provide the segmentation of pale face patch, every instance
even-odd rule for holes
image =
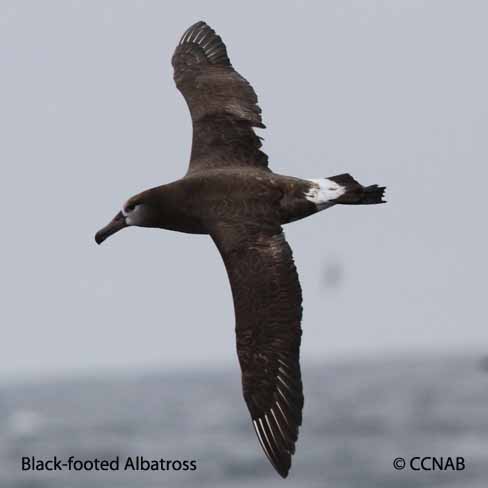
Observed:
[[[334,203],[333,201],[341,196],[346,192],[346,188],[329,179],[324,178],[322,179],[311,179],[309,180],[312,184],[311,188],[305,193],[305,198],[316,205],[320,210],[330,206]]]
[[[141,226],[144,221],[144,216],[145,212],[142,204],[139,204],[132,208],[125,204],[122,210],[122,212],[125,218],[127,225],[131,226],[135,225],[136,226]]]

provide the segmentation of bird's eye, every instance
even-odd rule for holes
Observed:
[[[124,216],[130,213],[134,210],[135,206],[134,204],[126,204],[123,209]]]

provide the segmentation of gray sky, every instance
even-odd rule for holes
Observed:
[[[0,155],[2,166],[1,313],[0,377],[152,365],[168,367],[235,361],[233,304],[224,268],[210,238],[146,229],[126,229],[98,248],[92,235],[113,216],[128,197],[144,189],[177,179],[185,173],[191,144],[191,126],[186,104],[173,84],[170,58],[181,33],[196,20],[205,20],[223,37],[235,68],[255,86],[268,130],[261,131],[273,171],[303,177],[325,177],[348,171],[364,184],[387,184],[389,205],[334,208],[285,228],[294,253],[304,293],[302,362],[360,354],[376,356],[399,351],[488,349],[486,298],[487,259],[486,191],[488,174],[488,128],[487,3],[482,1],[401,1],[191,2],[129,1],[0,1]],[[339,264],[343,277],[336,289],[326,285],[325,269]]]

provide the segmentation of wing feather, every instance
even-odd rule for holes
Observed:
[[[243,395],[249,410],[258,439],[268,459],[282,477],[286,477],[291,465],[291,457],[294,452],[302,419],[303,393],[299,361],[299,348],[301,340],[301,290],[291,251],[279,226],[258,230],[254,227],[238,224],[229,225],[221,224],[211,234],[223,258],[230,280],[234,301],[236,321],[237,350],[242,373]]]
[[[187,102],[193,122],[193,136],[192,151],[189,172],[240,165],[267,167],[267,156],[260,150],[261,140],[254,132],[253,127],[265,128],[261,118],[261,112],[256,94],[251,85],[231,65],[225,45],[220,37],[205,22],[197,22],[184,33],[173,55],[174,78],[177,86]]]

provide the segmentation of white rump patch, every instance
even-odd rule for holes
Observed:
[[[346,188],[329,179],[324,178],[322,179],[311,179],[309,180],[312,184],[311,188],[305,193],[305,198],[315,204],[320,210],[329,207],[334,203],[333,201],[341,196],[346,192]]]

